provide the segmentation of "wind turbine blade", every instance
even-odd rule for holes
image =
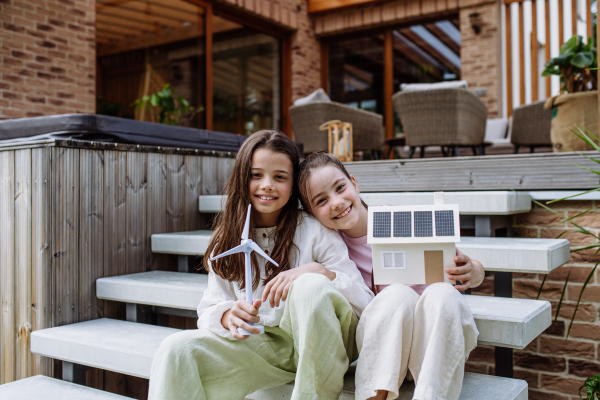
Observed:
[[[272,263],[277,266],[279,266],[280,265],[273,260],[261,249],[259,245],[254,242],[252,242],[251,245],[252,249],[262,256],[263,257]]]
[[[241,245],[234,248],[224,252],[214,257],[210,258],[210,261],[233,254],[237,253],[241,253],[244,252],[244,246]]]
[[[249,235],[249,227],[251,211],[251,204],[249,204],[243,232],[242,235],[242,240],[248,239]]]

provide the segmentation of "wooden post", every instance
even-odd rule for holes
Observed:
[[[384,52],[384,113],[385,135],[386,139],[390,139],[394,137],[394,119],[392,99],[393,91],[393,41],[392,30],[388,29],[385,33]],[[390,158],[393,158],[393,152],[390,152]]]
[[[551,54],[551,50],[550,45],[551,47],[550,24],[550,11],[549,0],[544,0],[545,6],[545,42],[546,40],[545,47],[545,62],[549,62]],[[546,80],[546,98],[549,98],[551,95],[551,77],[547,75]]]
[[[519,18],[518,22],[519,24],[519,58],[520,56],[519,65],[519,70],[520,78],[519,76],[520,90],[520,101],[519,105],[525,104],[525,52],[524,39],[523,6],[523,2],[518,2]]]
[[[600,88],[598,91],[598,97],[599,95],[598,102],[598,118],[599,124],[600,122]],[[596,47],[599,42],[600,38],[600,30],[597,26],[596,35]],[[597,67],[600,68],[600,58],[597,62]],[[596,71],[596,72],[600,75],[600,71]],[[597,135],[598,133],[596,132],[592,132]],[[600,123],[599,125],[598,124],[600,131]],[[590,26],[591,24],[591,18],[590,20]]]
[[[558,0],[558,19],[559,41],[559,49],[561,48],[564,42],[564,4],[563,0]]]
[[[505,4],[505,25],[506,59],[506,79],[507,97],[506,101],[507,113],[507,118],[511,118],[513,106],[512,89],[512,57],[511,34],[511,9],[510,3],[507,4]]]
[[[531,45],[531,62],[532,84],[532,101],[538,101],[538,83],[539,79],[538,60],[538,51],[537,18],[537,7],[536,0],[532,0],[531,4],[532,8],[532,22]]]
[[[579,0],[571,0],[572,23],[572,34],[573,36],[577,34],[577,19],[578,21],[577,14],[577,1]]]

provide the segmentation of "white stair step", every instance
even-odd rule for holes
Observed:
[[[522,238],[468,237],[464,236],[459,243],[456,243],[456,247],[473,259],[480,261],[486,271],[532,273],[547,274],[570,260],[570,244],[568,240],[561,239]]]
[[[471,373],[465,373],[462,389],[459,400],[480,400],[484,399],[505,400],[528,400],[528,386],[526,382],[522,380],[498,377],[494,376]],[[260,390],[246,397],[249,400],[282,400],[290,398],[293,388],[293,383],[289,383],[275,388]],[[354,374],[346,374],[343,391],[338,400],[354,400]],[[398,400],[412,400],[414,389],[414,383],[406,381],[401,386]]]
[[[213,231],[207,230],[197,230],[199,231],[194,231],[171,233],[152,234],[151,241],[152,252],[157,253],[162,253],[182,255],[204,255]]]
[[[32,332],[31,343],[32,353],[85,365],[145,378],[149,378],[152,359],[163,339],[170,334],[179,331],[175,329],[107,319],[90,321]],[[466,373],[460,400],[470,400],[490,398],[492,392],[494,400],[527,400],[527,384],[523,381],[476,374]],[[289,398],[293,386],[289,384],[275,388],[256,392],[246,398],[257,400]],[[345,400],[353,399],[354,377],[350,372],[345,378],[344,390],[340,399]],[[412,385],[407,382],[402,389],[401,399],[411,399]]]
[[[528,192],[500,191],[465,191],[461,192],[445,192],[445,204],[458,204],[460,214],[465,215],[508,215],[527,212],[531,211],[531,197]],[[361,197],[369,206],[375,206],[383,204],[390,205],[425,205],[434,204],[433,192],[399,192],[395,193],[361,193]],[[199,197],[199,211],[205,213],[214,213],[222,211],[226,196],[218,195],[204,195]]]
[[[144,378],[149,378],[152,360],[159,346],[166,337],[178,331],[176,329],[103,318],[94,320],[36,331],[31,333],[31,353],[84,365]]]
[[[470,296],[465,296],[474,315],[476,323],[480,332],[478,343],[522,349],[547,328],[551,322],[551,307],[547,301],[541,301],[522,299],[499,298],[483,296]],[[97,297],[102,299],[141,304],[159,305],[166,307],[195,310],[201,299],[207,284],[207,275],[160,271],[154,271],[122,276],[97,279]]]
[[[486,271],[537,273],[547,274],[570,260],[570,245],[568,240],[564,239],[473,237],[463,236],[457,246],[462,251],[470,257],[481,262]],[[152,234],[152,252],[185,255],[204,255],[207,248],[212,231],[205,230],[176,233]]]
[[[0,386],[0,399],[13,400],[37,400],[41,399],[50,400],[132,400],[130,398],[99,390],[40,375],[35,376],[4,384]]]

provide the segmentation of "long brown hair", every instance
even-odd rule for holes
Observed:
[[[317,152],[311,154],[302,161],[299,168],[300,168],[298,180],[298,185],[300,193],[300,199],[303,209],[307,212],[312,215],[310,200],[311,196],[309,186],[309,179],[313,171],[329,165],[339,169],[352,183],[352,178],[340,160],[332,154],[324,152]],[[367,204],[361,199],[361,201],[364,207],[368,208]]]
[[[210,241],[203,260],[204,267],[209,270],[208,260],[210,255],[217,255],[240,244],[248,206],[251,200],[249,189],[249,183],[251,175],[251,163],[254,152],[259,149],[266,149],[276,153],[281,153],[288,156],[293,166],[293,187],[290,199],[282,209],[276,224],[273,252],[269,255],[279,264],[279,268],[270,262],[266,262],[264,285],[281,272],[291,268],[290,256],[292,250],[295,246],[293,240],[299,217],[297,182],[299,167],[299,153],[295,144],[287,137],[277,130],[262,130],[255,133],[245,140],[237,155],[233,170],[223,192],[227,197],[224,211],[218,214],[213,225],[214,233]],[[238,253],[233,255],[214,260],[210,267],[215,274],[229,281],[236,281],[241,290],[244,285],[244,253]],[[257,289],[260,279],[260,274],[256,256],[252,252],[253,290]],[[252,238],[255,226],[254,222],[255,218],[251,218],[250,222],[249,237]],[[257,211],[252,210],[252,215]]]

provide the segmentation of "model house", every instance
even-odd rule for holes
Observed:
[[[387,285],[395,283],[410,284],[429,284],[437,282],[448,282],[454,284],[454,281],[447,280],[447,275],[444,271],[444,266],[453,264],[453,258],[455,254],[455,243],[460,241],[460,231],[458,205],[448,205],[440,201],[434,205],[406,206],[385,206],[369,207],[368,243],[372,244],[373,270],[374,284],[379,285]]]

